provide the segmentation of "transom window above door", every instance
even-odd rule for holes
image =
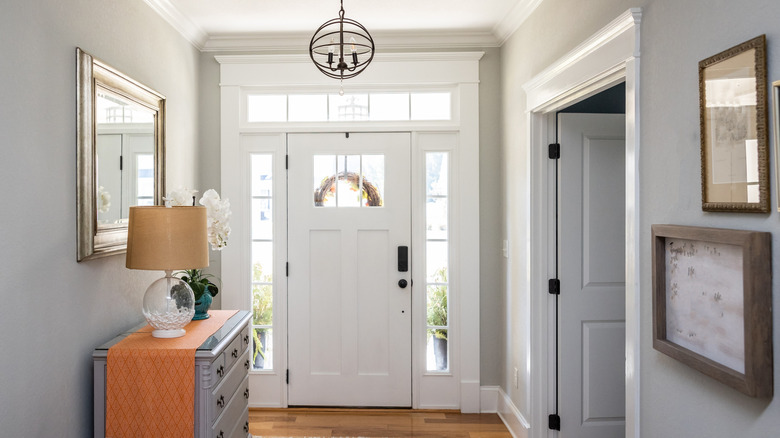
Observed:
[[[390,92],[346,94],[342,96],[337,94],[276,94],[250,93],[246,95],[246,121],[250,123],[366,121],[452,121],[452,91],[412,92]]]

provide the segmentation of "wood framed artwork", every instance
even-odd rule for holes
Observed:
[[[773,111],[772,111],[774,123],[775,147],[774,145],[776,161],[775,159],[776,189],[776,193],[778,193],[778,201],[777,208],[780,212],[780,162],[778,162],[777,157],[780,157],[780,79],[772,84],[773,106]]]
[[[748,212],[766,213],[770,212],[767,101],[766,37],[763,35],[701,61],[699,65],[700,117],[702,196],[702,210],[707,211]]]
[[[653,348],[751,397],[771,397],[773,393],[771,246],[771,233],[763,232],[667,225],[652,225],[653,275]]]

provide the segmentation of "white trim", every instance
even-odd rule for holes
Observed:
[[[393,54],[390,61],[380,62],[358,78],[365,78],[357,86],[393,86],[412,91],[429,89],[433,85],[451,85],[453,90],[453,120],[445,126],[426,122],[422,124],[394,122],[383,126],[382,132],[412,132],[412,156],[420,158],[425,150],[452,150],[450,224],[452,246],[450,262],[453,271],[450,280],[453,296],[450,318],[454,341],[450,346],[450,374],[425,374],[424,353],[419,350],[424,345],[425,331],[424,317],[412,325],[413,347],[412,382],[413,407],[419,409],[460,409],[464,412],[479,412],[480,405],[479,302],[479,234],[473,231],[479,229],[479,60],[483,52],[468,52],[459,54]],[[234,170],[240,161],[239,150],[240,136],[251,134],[284,134],[290,132],[344,132],[345,124],[327,124],[297,123],[257,129],[246,125],[241,114],[241,101],[245,90],[266,87],[281,89],[300,87],[307,90],[331,91],[337,82],[317,73],[308,63],[296,62],[295,56],[221,56],[216,58],[221,64],[221,145],[222,189],[224,197],[240,196],[241,185]],[[415,284],[425,284],[425,272],[417,267],[423,260],[423,246],[413,244],[412,259]],[[235,306],[242,302],[231,296],[226,272],[235,272],[234,264],[224,261],[227,254],[223,254],[224,306]],[[413,315],[425,315],[424,288],[415,287],[413,291]],[[418,184],[425,181],[423,167],[412,158],[412,168]],[[425,215],[412,215],[413,239],[420,240],[414,235]],[[413,187],[413,202],[422,198]],[[272,404],[283,406],[287,403],[285,399]],[[359,127],[366,130],[378,127],[373,125]],[[275,314],[274,329],[280,323]]]
[[[550,163],[541,147],[554,137],[553,124],[548,122],[549,114],[625,79],[626,85],[626,374],[626,438],[639,438],[640,370],[640,295],[639,171],[640,122],[639,115],[639,35],[642,9],[630,9],[610,24],[524,85],[527,98],[528,150],[530,167],[530,224],[527,230],[530,238],[528,261],[529,277],[526,289],[533,291],[545,290],[550,268],[551,247],[549,241],[552,219],[548,203],[548,192],[551,186]],[[533,384],[530,393],[531,419],[533,424],[544,425],[552,402],[551,373],[546,372],[553,353],[549,350],[551,299],[545,294],[530,294],[531,336],[531,368],[526,378]],[[534,427],[530,433],[535,438],[548,436],[546,427]]]
[[[498,386],[482,386],[481,391],[483,406],[488,404],[487,409],[483,408],[482,413],[497,413],[513,437],[518,438],[528,438],[530,427],[529,423],[502,388]]]
[[[501,43],[492,32],[478,31],[444,32],[436,30],[429,31],[414,31],[372,32],[372,36],[377,44],[377,54],[383,54],[389,50],[429,49],[476,48],[499,47]],[[312,33],[295,32],[297,33],[250,34],[233,34],[213,35],[209,36],[201,48],[203,52],[251,51],[269,53],[299,52],[307,48],[311,39]]]
[[[479,60],[485,52],[465,52],[460,54],[431,52],[425,53],[381,54],[376,57],[371,66],[360,75],[345,82],[344,87],[346,91],[351,87],[414,85],[418,87],[478,83],[479,79]],[[274,86],[278,88],[302,87],[308,89],[319,86],[323,90],[337,91],[340,82],[317,72],[307,55],[226,55],[214,57],[220,64],[220,86],[237,85],[243,87],[263,87]]]
[[[205,44],[210,36],[200,27],[183,14],[168,0],[143,0],[147,4],[198,50],[203,50]]]
[[[402,53],[386,53],[376,57],[372,62],[418,62],[441,61],[479,61],[484,56],[484,52],[480,51],[473,52],[424,52]],[[256,64],[293,63],[304,63],[308,64],[312,62],[308,55],[300,54],[256,54],[252,55],[218,55],[214,56],[218,63],[223,64]]]
[[[504,44],[536,9],[541,4],[543,0],[519,0],[508,12],[500,22],[493,27],[493,33],[498,40],[499,47]]]
[[[480,386],[480,413],[497,413],[498,411],[499,396],[502,391],[500,386]]]
[[[559,107],[573,102],[559,100],[566,94],[597,78],[612,74],[624,64],[626,59],[630,57],[639,58],[639,50],[638,25],[641,20],[641,9],[633,7],[598,32],[537,75],[522,86],[527,95],[527,110],[548,112],[553,107]]]

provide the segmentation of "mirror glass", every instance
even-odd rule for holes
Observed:
[[[766,122],[766,72],[763,36],[700,62],[700,98],[702,153],[702,180],[703,210],[708,211],[748,211],[769,212],[767,135]]]
[[[77,48],[78,151],[77,156],[78,233],[78,261],[126,252],[127,226],[130,205],[160,205],[164,191],[164,148],[165,98],[161,95]]]
[[[154,205],[154,132],[155,112],[105,88],[97,86],[95,106],[96,140],[96,153],[95,160],[97,176],[97,187],[96,191],[98,228],[113,224],[121,224],[127,221],[130,206],[141,205]]]

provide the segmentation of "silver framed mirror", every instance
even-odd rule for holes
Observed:
[[[768,151],[766,37],[763,35],[699,62],[700,114],[702,185],[702,210],[707,211],[768,213],[770,209],[769,192],[769,155]]]
[[[165,189],[165,96],[134,80],[83,51],[77,47],[77,185],[78,237],[77,260],[82,261],[126,252],[128,207],[135,205],[160,205]]]
[[[775,177],[776,185],[775,185],[777,197],[777,210],[780,211],[780,163],[777,158],[780,157],[780,80],[777,81],[773,82],[772,86],[773,104],[773,127],[775,144],[774,142],[775,160]]]

